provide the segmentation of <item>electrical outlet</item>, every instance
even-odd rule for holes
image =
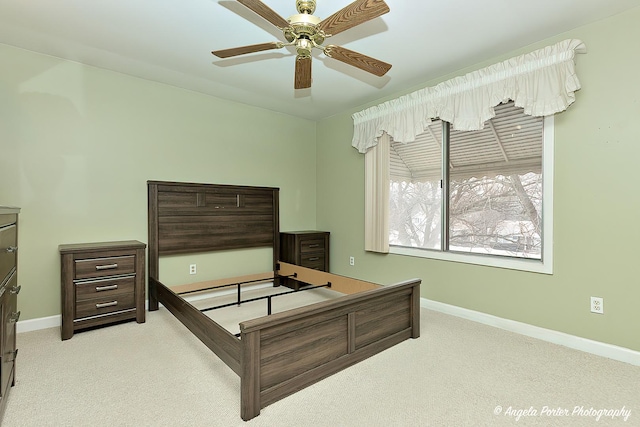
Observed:
[[[197,271],[196,266],[196,264],[190,264],[189,269],[189,274],[194,275],[195,275]]]
[[[590,309],[591,313],[604,314],[603,299],[604,298],[596,297],[591,297],[590,300],[591,301],[590,305]]]
[[[349,262],[350,266],[354,266],[355,264],[355,259],[352,255],[349,259]]]

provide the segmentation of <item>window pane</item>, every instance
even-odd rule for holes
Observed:
[[[442,124],[439,120],[432,123],[424,133],[418,136],[416,141],[408,144],[392,143],[390,157],[390,231],[389,240],[391,245],[433,249],[441,249],[441,211],[442,199],[440,185],[442,157],[441,139],[442,135]]]
[[[451,131],[450,142],[450,201],[449,210],[450,250],[541,259],[542,167],[542,118],[527,116],[510,103],[496,107],[496,117],[486,124],[483,130],[469,132]]]
[[[440,249],[441,245],[441,193],[438,182],[429,181],[423,182],[408,182],[404,181],[396,182],[392,181],[390,195],[390,245],[435,249]]]

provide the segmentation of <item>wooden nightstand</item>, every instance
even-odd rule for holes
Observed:
[[[327,272],[329,271],[329,239],[330,233],[322,231],[291,231],[291,232],[280,232],[280,260],[284,262]],[[300,286],[297,281],[289,279],[285,279],[283,284],[297,290]]]
[[[61,257],[61,307],[62,317],[61,336],[63,340],[71,338],[75,331],[92,327],[104,325],[135,318],[138,323],[145,323],[145,244],[138,241],[121,241],[119,242],[109,242],[59,245]]]

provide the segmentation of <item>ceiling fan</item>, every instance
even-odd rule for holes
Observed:
[[[295,89],[302,89],[311,87],[311,53],[314,48],[321,50],[326,56],[342,62],[378,76],[382,76],[391,68],[390,64],[342,47],[333,45],[322,46],[327,38],[385,14],[391,10],[383,0],[357,0],[327,18],[323,20],[313,15],[316,7],[316,0],[296,0],[297,14],[293,15],[286,20],[271,9],[260,0],[236,0],[240,3],[253,11],[281,30],[287,43],[278,41],[213,51],[212,54],[220,58],[225,58],[273,49],[279,49],[286,46],[295,46],[297,54],[296,60],[294,84]]]

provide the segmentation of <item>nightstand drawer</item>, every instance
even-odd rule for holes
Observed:
[[[320,253],[318,254],[303,254],[301,257],[300,265],[304,267],[310,268],[318,270],[324,271],[325,265],[325,260],[324,253]]]
[[[316,239],[306,239],[300,240],[300,252],[304,254],[310,252],[324,252],[325,246],[325,242],[324,238],[320,238]]]
[[[131,274],[135,272],[135,255],[128,255],[126,256],[119,256],[99,258],[81,259],[75,260],[75,279],[83,279],[116,275]]]
[[[133,293],[115,295],[113,298],[99,298],[76,302],[76,319],[92,316],[101,315],[117,311],[135,308],[135,299]]]
[[[129,276],[115,279],[103,279],[93,280],[86,282],[78,283],[75,285],[77,302],[97,298],[102,299],[114,298],[122,294],[129,294],[133,295],[135,290],[135,276]]]

